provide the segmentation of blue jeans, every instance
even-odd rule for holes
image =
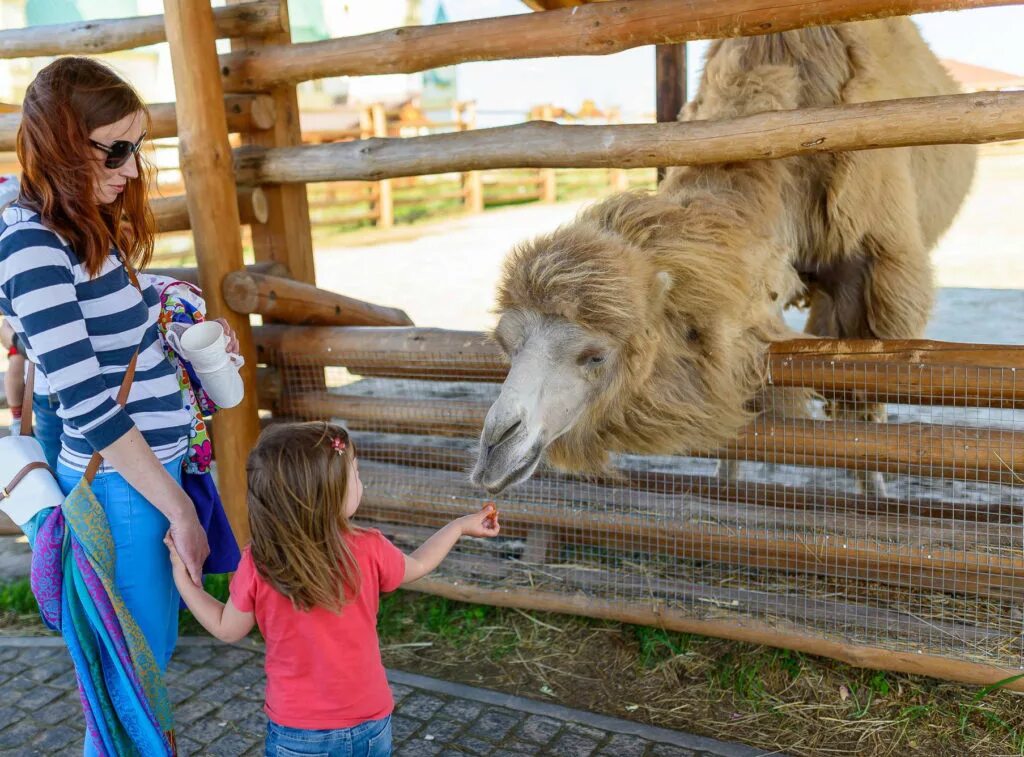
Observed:
[[[330,730],[311,730],[291,728],[268,722],[265,750],[266,757],[389,757],[392,753],[392,736],[391,715],[383,719],[367,721],[354,727]]]
[[[57,461],[61,448],[61,438],[63,430],[63,420],[56,414],[60,405],[55,395],[45,395],[33,394],[33,435],[42,446],[47,462],[53,470],[57,471]]]
[[[166,670],[177,641],[179,596],[172,578],[171,565],[163,539],[169,527],[166,517],[127,483],[119,473],[110,472],[97,475],[92,486],[92,490],[105,511],[115,546],[115,585],[151,647],[155,658],[162,670]],[[79,482],[83,475],[59,461],[56,475],[63,492],[67,495]],[[182,459],[178,459],[164,466],[174,479],[180,483]],[[87,740],[84,754],[92,756],[95,752]]]

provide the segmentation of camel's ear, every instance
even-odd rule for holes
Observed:
[[[657,310],[663,306],[666,296],[671,289],[674,283],[670,273],[666,271],[660,271],[655,275],[651,295],[651,300],[653,308]]]

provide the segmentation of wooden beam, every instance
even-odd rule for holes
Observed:
[[[727,481],[717,476],[672,473],[616,467],[606,476],[586,477],[589,484],[673,497],[694,497],[712,502],[764,507],[787,511],[812,511],[834,515],[853,514],[874,519],[896,519],[896,523],[908,523],[908,518],[920,518],[950,522],[956,528],[962,528],[964,523],[999,524],[1010,526],[1024,522],[1024,504],[1002,501],[989,503],[945,500],[930,498],[878,497],[838,492],[822,487],[804,487],[749,480]],[[360,459],[467,474],[475,464],[475,453],[459,448],[441,446],[440,439],[425,443],[380,441],[373,433],[356,435]],[[579,485],[580,479],[542,465],[531,478],[550,482],[549,486],[563,486],[573,482]],[[260,378],[259,396],[267,398],[267,408],[281,397],[272,372]],[[995,534],[987,529],[977,529],[973,532],[986,539]]]
[[[38,26],[0,31],[0,59],[68,55],[93,55],[130,49],[167,41],[163,16],[152,15],[123,19],[80,21],[70,23]],[[258,0],[240,5],[214,9],[215,25],[215,37],[222,38],[268,34],[282,30],[282,20],[276,0]]]
[[[198,269],[194,267],[150,267],[145,272],[167,277],[186,282],[199,286],[199,276]],[[288,277],[288,270],[282,265],[274,263],[256,263],[245,266],[245,270],[257,274],[264,274],[282,277]]]
[[[1009,484],[1024,479],[1024,432],[993,428],[917,423],[885,423],[757,418],[740,431],[738,437],[719,450],[705,450],[713,458],[756,461],[777,465],[794,465]],[[359,396],[315,391],[281,398],[281,412],[309,420],[337,417],[345,420],[351,428],[366,431],[468,438],[478,437],[491,402],[476,400],[419,399]],[[689,454],[691,450],[680,449],[675,454]]]
[[[225,276],[223,288],[226,302],[234,311],[245,314],[258,314],[279,323],[310,325],[350,326],[412,326],[412,321],[404,311],[369,303],[286,278],[256,274],[246,271],[236,271]]]
[[[270,129],[275,119],[274,105],[272,99],[262,95],[229,95],[224,99],[230,133]],[[151,127],[147,137],[155,139],[177,136],[177,124],[174,103],[157,103],[148,106],[151,118]],[[21,122],[21,112],[17,111],[9,114],[0,114],[0,152],[16,150],[16,134]]]
[[[1016,375],[1024,369],[1024,347],[951,343],[925,340],[853,340],[799,339],[771,345],[766,372],[768,384],[777,387],[808,387],[827,397],[847,398],[853,391],[860,401],[969,407],[1024,407],[1024,383]],[[367,329],[263,326],[255,333],[262,362],[307,361],[346,367],[358,375],[457,381],[502,381],[507,373],[507,363],[498,347],[484,333],[424,328]]]
[[[393,29],[375,33],[247,51],[221,56],[226,91],[263,91],[270,87],[328,77],[412,73],[466,62],[576,55],[605,55],[648,44],[674,44],[702,39],[758,35],[798,28],[917,13],[1013,4],[1012,0],[746,0],[620,0],[534,14],[526,14],[443,24]]]
[[[155,217],[158,232],[184,231],[191,228],[187,200],[185,194],[172,197],[152,199],[150,203]],[[237,201],[241,223],[248,224],[265,223],[268,217],[267,201],[263,189],[257,187],[238,190]]]
[[[235,153],[239,183],[250,184],[354,180],[375,181],[383,178],[502,168],[627,168],[705,164],[758,159],[771,159],[810,153],[952,143],[978,143],[1024,138],[1024,91],[940,96],[762,113],[731,120],[652,124],[602,125],[562,125],[538,121],[511,126],[409,138],[376,139]]]
[[[306,186],[283,185],[279,182],[267,182],[264,188],[268,200],[269,217],[266,223],[253,226],[251,230],[255,256],[258,261],[275,261],[287,266],[295,280],[315,285],[316,279]],[[245,135],[243,143],[253,149],[286,149],[303,144],[296,91],[293,85],[273,87],[268,85],[257,88],[272,98],[277,116],[273,128],[262,132]],[[256,35],[232,41],[232,54],[245,57],[259,55],[266,44],[291,47],[291,38],[287,0],[273,0],[284,23],[273,35]],[[228,7],[236,7],[240,0],[228,0]]]
[[[167,39],[170,45],[176,95],[181,163],[202,288],[210,317],[224,317],[237,335],[246,364],[241,370],[245,386],[256,387],[256,358],[249,319],[230,310],[220,290],[225,274],[243,268],[240,221],[236,188],[231,170],[231,153],[216,54],[214,16],[209,4],[192,0],[164,0]],[[259,435],[258,400],[254,391],[249,391],[237,407],[219,412],[215,444],[218,484],[225,508],[239,542],[248,541],[245,462]]]
[[[263,95],[227,95],[224,99],[228,128],[230,133],[243,133],[270,129],[274,125],[276,116],[273,99]],[[150,138],[160,138],[177,136],[177,121],[174,103],[162,103],[149,106],[152,123]]]
[[[1010,679],[1004,688],[1024,692],[1024,679],[1016,679],[1020,669],[954,659],[920,651],[898,651],[845,642],[811,632],[803,625],[778,620],[768,621],[752,618],[701,619],[676,608],[667,607],[663,600],[639,599],[626,604],[600,601],[586,591],[568,594],[534,588],[511,591],[507,587],[485,588],[462,581],[454,582],[438,577],[426,577],[410,584],[406,588],[449,598],[456,601],[586,616],[781,648],[833,658],[855,667],[888,670],[915,675],[924,675],[976,685],[991,685]]]
[[[657,45],[655,49],[656,71],[656,121],[672,123],[676,122],[682,108],[687,100],[687,56],[685,43],[671,45]],[[666,174],[667,167],[660,165],[657,169],[657,181],[660,185]]]
[[[871,530],[866,521],[841,538],[822,526],[791,531],[754,524],[738,528],[731,522],[718,523],[708,514],[689,518],[651,515],[656,506],[644,500],[638,511],[596,506],[610,503],[594,491],[594,509],[581,510],[521,495],[499,503],[504,531],[514,538],[523,536],[529,529],[542,527],[554,530],[567,542],[632,553],[640,552],[719,564],[877,582],[913,589],[1020,600],[1024,595],[1024,557],[1011,548],[1002,553],[983,549],[922,548],[919,544],[885,543],[863,536]],[[418,470],[366,461],[359,467],[366,486],[360,513],[364,517],[395,522],[431,525],[476,511],[482,495],[460,474]]]

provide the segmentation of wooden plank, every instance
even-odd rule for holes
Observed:
[[[374,33],[263,49],[252,55],[232,54],[221,57],[225,86],[229,91],[260,91],[268,87],[330,77],[402,73],[412,73],[466,62],[576,55],[605,55],[648,44],[673,44],[702,39],[766,34],[797,28],[917,13],[1012,4],[1013,0],[757,0],[620,0],[575,8],[443,24],[393,29]]]
[[[252,226],[252,243],[257,261],[272,261],[284,264],[297,281],[315,285],[316,279],[306,186],[283,185],[279,182],[265,182],[264,190],[268,199],[269,217],[267,223]],[[246,135],[243,139],[244,145],[257,149],[265,148],[290,149],[302,144],[302,138],[297,97],[294,86],[262,86],[255,89],[263,91],[273,99],[277,118],[272,129]],[[265,45],[292,46],[287,0],[273,0],[284,25],[274,33],[267,35],[255,35],[232,41],[232,54],[244,57],[258,55]],[[240,6],[240,0],[228,0],[228,7]],[[229,85],[225,91],[234,91]]]
[[[706,164],[747,160],[773,159],[810,153],[956,143],[980,143],[1024,138],[1024,91],[936,96],[762,113],[728,120],[651,124],[599,125],[562,125],[539,121],[467,132],[404,138],[366,140],[236,153],[236,168],[240,183],[250,184],[382,179],[392,177],[506,168],[631,168]]]
[[[80,21],[63,24],[46,25],[0,31],[0,59],[28,57],[71,55],[92,55],[136,48],[167,41],[164,16],[152,15],[121,19]],[[282,20],[276,0],[257,0],[232,7],[214,8],[216,38],[222,38],[269,34],[281,30]]]
[[[728,481],[716,476],[683,474],[615,468],[606,476],[590,477],[587,481],[597,486],[615,487],[673,497],[699,497],[713,502],[761,506],[782,510],[807,510],[830,514],[849,513],[875,518],[922,518],[954,522],[958,524],[971,523],[1018,525],[1024,523],[1024,505],[1008,501],[985,503],[926,498],[879,497],[835,492],[826,488],[804,487],[745,480]],[[471,451],[431,444],[382,442],[371,434],[359,434],[356,439],[361,459],[462,473],[472,469],[476,457]],[[578,479],[542,466],[532,478],[550,481],[552,485],[565,485]],[[271,377],[265,390],[261,385],[260,395],[277,400]]]
[[[200,280],[210,317],[224,317],[236,333],[246,362],[241,371],[244,383],[253,388],[256,380],[256,357],[249,318],[230,310],[220,289],[225,275],[243,267],[241,232],[236,188],[231,169],[226,113],[222,105],[224,97],[218,73],[213,12],[208,4],[186,0],[164,0],[165,19],[175,84],[181,166],[198,263]],[[258,398],[251,390],[237,407],[219,412],[215,444],[219,489],[235,535],[243,545],[248,539],[245,462],[259,435]]]
[[[655,50],[656,72],[656,121],[672,123],[677,122],[680,111],[687,101],[687,66],[686,43],[666,45],[656,45]],[[657,181],[659,185],[665,176],[668,167],[660,166],[657,169]]]
[[[153,198],[150,203],[156,221],[157,231],[162,233],[187,230],[191,228],[186,195],[161,198]],[[246,224],[265,223],[268,217],[267,201],[262,188],[242,188],[238,193],[237,202],[241,223]]]
[[[765,645],[833,658],[855,667],[893,671],[916,675],[925,675],[977,685],[990,685],[1010,679],[1004,688],[1024,692],[1024,679],[1017,679],[1018,668],[970,662],[918,651],[897,651],[841,641],[808,631],[805,626],[777,621],[768,622],[755,619],[745,619],[740,623],[734,618],[707,620],[694,618],[665,605],[663,601],[639,598],[629,604],[601,601],[583,592],[569,595],[532,588],[512,591],[507,588],[483,588],[463,581],[453,582],[435,577],[425,577],[411,584],[406,588],[449,598],[456,601],[580,615]]]
[[[266,129],[273,125],[275,114],[272,99],[261,95],[230,95],[225,98],[225,107],[227,115],[229,131],[233,133]],[[148,106],[151,118],[151,127],[148,133],[149,139],[158,139],[177,136],[177,122],[173,103],[157,103]],[[21,122],[21,112],[20,110],[7,114],[0,114],[0,152],[16,150],[16,134]]]
[[[661,601],[698,619],[733,618],[740,621],[752,618],[781,619],[830,632],[860,637],[878,629],[889,629],[898,634],[899,641],[926,644],[939,638],[944,642],[970,645],[975,652],[1004,649],[1016,639],[1006,631],[974,623],[919,618],[912,613],[836,599],[817,599],[800,592],[773,592],[697,583],[592,567],[556,564],[531,565],[525,553],[518,559],[466,554],[455,551],[446,559],[437,577],[445,579],[460,578],[478,584],[481,576],[510,578],[508,590],[514,593],[526,585],[570,595],[582,590],[596,600],[636,602],[640,599]],[[362,512],[357,515],[360,526],[377,528],[390,539],[404,541],[409,548],[420,545],[435,532],[432,528],[364,519]]]
[[[196,267],[151,267],[146,269],[146,272],[167,277],[186,282],[199,286],[199,273]],[[288,271],[283,265],[275,263],[256,263],[245,266],[245,270],[255,274],[264,274],[282,277],[288,277]]]
[[[514,538],[526,535],[531,528],[545,527],[557,531],[568,543],[590,545],[633,554],[640,552],[734,566],[877,582],[914,589],[1021,600],[1024,596],[1024,556],[1007,549],[1006,554],[958,549],[939,549],[850,537],[839,538],[809,531],[795,533],[755,525],[738,529],[734,526],[695,519],[655,517],[646,512],[637,513],[619,512],[600,507],[589,509],[570,508],[561,503],[514,499],[500,501],[503,531]],[[365,462],[360,471],[366,487],[360,512],[364,517],[427,525],[473,512],[481,506],[479,493],[462,475],[423,471]]]
[[[377,227],[383,229],[393,228],[395,219],[394,214],[393,187],[391,180],[385,179],[377,182],[375,208],[377,214],[376,223]],[[383,138],[388,136],[387,120],[384,106],[380,103],[374,103],[370,109],[373,137]]]
[[[238,313],[258,314],[272,319],[277,323],[342,326],[412,326],[412,321],[404,311],[362,301],[286,278],[257,274],[246,271],[235,271],[224,278],[224,296],[229,306]]]
[[[919,423],[884,424],[850,421],[839,422],[795,419],[780,421],[759,417],[742,429],[723,449],[706,451],[711,457],[778,464],[867,471],[926,477],[1002,483],[1024,480],[1024,431]],[[477,400],[421,399],[361,396],[316,392],[287,396],[281,403],[284,412],[307,419],[342,418],[354,429],[381,432],[474,438],[480,433],[490,402]],[[678,450],[675,454],[688,454],[696,451]]]
[[[772,344],[767,365],[767,383],[777,387],[810,387],[827,397],[848,397],[853,389],[861,401],[969,407],[1024,407],[1024,346],[966,344],[923,340],[837,340],[810,338]],[[503,381],[508,366],[499,348],[482,333],[421,328],[384,330],[283,328],[263,326],[256,334],[263,361],[316,360],[326,365],[342,365],[359,375],[442,380]]]

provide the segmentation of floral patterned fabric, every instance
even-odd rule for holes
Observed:
[[[185,405],[192,412],[189,444],[182,475],[182,486],[195,505],[199,520],[207,534],[211,553],[202,567],[205,574],[226,573],[236,570],[241,554],[211,475],[213,452],[205,418],[219,409],[205,392],[190,363],[174,351],[164,337],[163,344],[168,358],[175,366]],[[171,324],[193,325],[204,320],[203,306],[195,289],[185,282],[172,282],[162,287],[161,298],[161,312],[158,318],[158,327],[163,338]]]

